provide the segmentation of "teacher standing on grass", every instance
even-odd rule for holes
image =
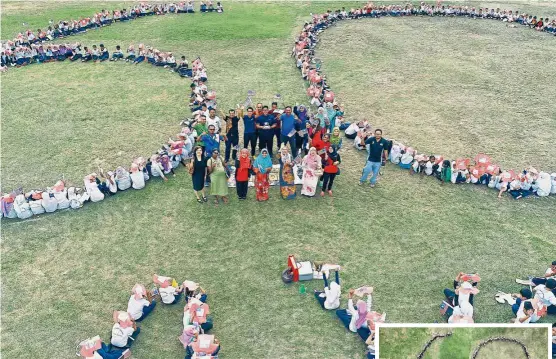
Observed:
[[[375,129],[375,136],[369,138],[365,141],[368,151],[369,155],[360,180],[360,185],[363,185],[367,179],[370,173],[372,172],[372,176],[370,180],[370,186],[373,187],[376,185],[378,175],[382,164],[383,152],[384,152],[386,159],[388,156],[388,142],[382,138],[382,129]]]
[[[289,153],[295,158],[297,154],[296,149],[296,142],[295,133],[296,135],[295,126],[295,118],[292,112],[292,108],[289,106],[287,106],[284,113],[280,116],[281,130],[280,139],[281,137],[281,143],[289,143],[291,152]]]

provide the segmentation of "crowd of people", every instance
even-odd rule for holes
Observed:
[[[191,155],[194,139],[186,125],[174,139],[170,138],[161,148],[147,158],[139,157],[134,160],[129,167],[119,166],[114,171],[106,171],[99,167],[97,172],[86,175],[82,186],[71,185],[64,179],[57,181],[54,186],[41,190],[25,191],[21,188],[0,195],[0,217],[26,219],[33,216],[70,208],[75,209],[81,208],[85,203],[102,201],[106,197],[131,188],[135,190],[139,190],[145,187],[147,181],[153,178],[160,178],[166,182],[169,176],[175,176],[175,170],[180,164],[185,166]],[[178,73],[192,81],[190,87],[190,108],[200,108],[209,105],[216,106],[216,94],[207,87],[207,72],[199,57],[191,62],[191,69],[186,64],[178,66]],[[138,48],[145,48],[142,44]],[[187,72],[182,69],[187,68]]]
[[[354,148],[367,152],[367,160],[363,169],[359,184],[364,184],[370,176],[370,186],[375,187],[382,168],[388,160],[413,174],[433,176],[442,182],[461,183],[469,183],[488,186],[497,190],[499,198],[506,192],[516,199],[524,198],[532,195],[542,197],[556,194],[556,172],[552,174],[529,167],[520,172],[505,170],[492,162],[489,156],[482,154],[476,156],[473,164],[470,158],[460,158],[451,160],[437,154],[420,154],[413,148],[393,140],[386,140],[381,129],[372,129],[368,121],[363,120],[350,123],[342,123],[339,129],[344,130],[345,137],[352,139]],[[409,5],[376,5],[369,3],[360,8],[348,10],[344,8],[333,11],[329,10],[324,14],[314,14],[311,21],[305,23],[301,32],[297,37],[292,52],[302,76],[309,84],[307,91],[311,103],[318,107],[318,113],[323,115],[326,123],[333,124],[337,118],[336,114],[328,115],[326,109],[335,106],[334,94],[329,87],[320,67],[320,60],[314,56],[320,33],[340,20],[353,19],[364,17],[424,15],[437,16],[464,16],[475,18],[496,19],[530,26],[549,33],[555,33],[555,21],[524,14],[518,11],[494,9],[478,9],[453,5],[430,5],[423,2],[419,6]]]
[[[140,45],[136,51],[130,44],[125,55],[119,45],[110,57],[107,49],[102,46],[82,47],[80,43],[47,44],[47,42],[85,33],[92,29],[98,29],[119,22],[125,22],[145,16],[162,15],[173,13],[194,13],[194,1],[174,3],[143,3],[134,5],[128,9],[118,9],[110,11],[103,9],[91,17],[67,20],[61,20],[55,23],[51,20],[48,27],[34,31],[30,29],[18,34],[13,40],[2,42],[0,71],[5,71],[10,67],[19,67],[34,63],[41,63],[53,61],[62,61],[69,57],[72,61],[80,60],[84,62],[89,61],[100,61],[125,59],[136,64],[146,60],[159,66],[167,66],[177,69],[178,62],[171,53],[166,53]],[[211,1],[201,1],[200,12],[224,12],[221,2],[215,4]],[[183,56],[182,63],[188,64]]]
[[[257,201],[266,201],[269,197],[269,187],[274,184],[279,185],[282,199],[294,199],[297,194],[297,185],[301,184],[301,194],[307,197],[333,195],[334,178],[339,175],[341,159],[339,152],[343,145],[341,129],[347,139],[353,139],[354,148],[368,152],[359,183],[363,184],[369,179],[371,187],[375,186],[380,176],[382,167],[389,161],[415,174],[434,176],[443,182],[480,184],[497,189],[500,198],[505,191],[515,198],[523,198],[532,195],[543,197],[556,193],[556,173],[549,174],[531,167],[517,173],[512,170],[503,170],[484,154],[476,155],[474,163],[468,158],[449,160],[440,155],[420,154],[413,148],[383,137],[382,130],[371,128],[367,121],[345,122],[343,105],[338,104],[314,55],[319,33],[339,20],[356,18],[362,16],[395,16],[396,12],[403,10],[404,15],[433,15],[472,14],[474,10],[455,6],[436,6],[423,3],[419,6],[366,5],[358,9],[329,11],[322,15],[313,15],[312,22],[306,23],[296,42],[293,53],[303,77],[310,83],[307,91],[312,106],[299,105],[279,107],[276,101],[267,106],[258,102],[255,107],[239,106],[226,114],[219,110],[217,116],[216,93],[208,90],[206,70],[198,58],[190,69],[184,58],[179,65],[172,54],[139,45],[136,53],[133,45],[129,46],[125,55],[119,46],[111,55],[103,45],[82,51],[79,44],[57,45],[56,52],[40,53],[36,50],[30,55],[20,55],[16,62],[29,63],[31,58],[39,62],[69,58],[84,61],[124,60],[136,64],[144,61],[169,68],[183,76],[192,76],[190,103],[192,118],[182,122],[182,131],[149,159],[137,158],[128,170],[122,167],[113,172],[92,173],[85,178],[85,191],[74,190],[73,208],[78,208],[85,200],[98,201],[109,195],[131,187],[139,190],[150,177],[160,177],[165,180],[182,163],[191,175],[196,199],[201,204],[207,202],[207,186],[216,203],[229,202],[229,187],[236,187],[238,200],[246,200],[249,187],[254,187]],[[5,194],[2,199],[3,216],[20,218],[30,216],[23,208],[42,193],[26,194],[16,202],[17,193]],[[240,145],[239,123],[243,123],[243,144]],[[493,10],[488,14],[510,13]],[[57,193],[47,193],[51,199]],[[515,21],[504,15],[506,21]],[[485,18],[502,18],[489,15]],[[220,152],[223,144],[224,157]]]
[[[153,278],[154,286],[152,290],[147,290],[145,286],[141,284],[134,285],[125,311],[115,311],[113,315],[114,323],[112,327],[109,344],[103,343],[99,335],[80,342],[77,355],[86,359],[114,359],[127,358],[131,356],[130,348],[141,332],[138,323],[142,321],[155,309],[157,302],[155,298],[159,298],[161,305],[173,305],[179,303],[184,299],[183,330],[178,338],[185,350],[185,359],[189,359],[201,357],[209,359],[217,359],[220,348],[220,343],[214,336],[208,334],[213,326],[213,321],[210,315],[210,308],[207,302],[207,293],[199,284],[186,279],[180,286],[175,279],[154,274]]]

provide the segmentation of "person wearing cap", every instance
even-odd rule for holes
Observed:
[[[388,141],[383,138],[381,129],[375,129],[375,136],[367,139],[365,143],[368,148],[369,155],[361,177],[359,183],[361,185],[365,183],[368,177],[372,171],[372,176],[370,180],[370,186],[373,187],[375,186],[382,163],[383,154],[388,158]]]
[[[535,293],[534,298],[539,300],[539,301],[543,306],[547,307],[547,314],[556,314],[556,279],[551,278],[546,280],[546,284],[542,284],[538,285],[534,288]]]
[[[210,183],[210,194],[215,197],[214,202],[215,204],[219,204],[219,197],[221,197],[224,203],[228,203],[228,192],[227,177],[226,164],[221,157],[217,148],[212,149],[212,155],[207,161],[207,169],[211,180]],[[209,131],[215,126],[209,126]]]
[[[146,290],[144,286],[140,284],[136,284],[132,290],[132,294],[128,302],[127,311],[133,320],[137,322],[142,320],[149,314],[153,311],[156,305],[156,301],[152,298],[152,294]]]
[[[121,349],[128,349],[136,339],[140,332],[140,328],[137,327],[135,323],[127,312],[119,311],[114,314],[115,323],[112,328],[112,335],[110,341],[112,346]]]
[[[182,286],[175,287],[172,285],[173,280],[171,278],[155,275],[153,279],[156,284],[160,285],[159,291],[162,303],[167,304],[174,304],[178,302],[183,292]]]

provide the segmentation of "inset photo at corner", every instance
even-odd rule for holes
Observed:
[[[377,330],[375,345],[377,350],[375,355],[379,359],[540,359],[553,358],[552,349],[554,335],[552,325],[548,324],[540,324],[523,326],[496,324],[453,325],[447,324],[381,324]]]

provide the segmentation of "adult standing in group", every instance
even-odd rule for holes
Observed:
[[[294,159],[288,149],[287,142],[283,142],[279,153],[280,173],[279,177],[280,183],[280,191],[283,199],[295,199],[296,195],[296,190],[295,179],[293,169],[294,163]]]
[[[226,140],[226,136],[222,137],[217,131],[214,125],[208,125],[208,134],[202,135],[202,143],[204,143],[205,149],[205,156],[208,157],[212,156],[213,150],[219,150],[220,146],[220,142]]]
[[[295,117],[292,112],[292,108],[290,106],[286,106],[284,113],[280,115],[281,130],[280,135],[281,143],[285,144],[289,143],[291,150],[291,155],[295,156],[297,155],[296,146],[296,139],[295,134],[296,136],[295,125]]]
[[[269,198],[268,194],[269,186],[270,186],[269,179],[269,174],[272,168],[272,161],[268,151],[266,148],[263,148],[258,156],[255,160],[253,164],[253,170],[256,176],[255,179],[256,197],[257,201],[265,201]]]
[[[225,118],[226,127],[225,154],[225,161],[227,164],[231,156],[234,161],[237,157],[237,147],[239,143],[239,119],[236,115],[235,110],[231,109],[228,114]]]
[[[208,202],[205,193],[205,180],[207,172],[207,163],[203,153],[204,151],[201,146],[196,146],[194,150],[194,155],[189,165],[189,172],[192,176],[193,187],[196,198],[198,203]]]
[[[273,115],[276,122],[276,126],[274,129],[274,134],[276,138],[277,146],[278,149],[280,149],[282,141],[281,140],[281,134],[280,127],[281,129],[280,117],[282,114],[282,110],[281,112],[278,108],[278,103],[276,102],[271,102],[271,107],[269,111],[270,114]]]
[[[216,130],[215,133],[220,134],[222,127],[222,123],[221,119],[217,116],[216,115],[216,110],[213,108],[209,108],[209,115],[207,119],[207,126],[214,125]]]
[[[227,181],[226,164],[220,155],[219,150],[217,149],[213,149],[211,157],[207,161],[207,169],[211,179],[210,194],[214,196],[214,203],[217,204],[219,203],[219,198],[221,198],[224,203],[228,203],[228,188]]]
[[[370,173],[372,172],[372,176],[370,180],[370,186],[373,187],[376,185],[378,175],[382,164],[383,153],[387,159],[388,155],[388,142],[382,136],[382,129],[375,129],[375,136],[369,138],[364,142],[367,146],[368,151],[369,155],[360,180],[360,185],[363,185],[367,179]]]
[[[276,127],[276,121],[274,115],[269,113],[268,106],[263,106],[263,113],[257,118],[256,123],[256,127],[258,131],[259,139],[259,150],[261,153],[263,149],[267,149],[270,157],[272,158],[273,138],[274,134],[274,130]]]
[[[240,116],[243,120],[244,130],[244,148],[251,148],[251,156],[255,156],[255,150],[257,141],[256,120],[252,106],[247,108],[247,114],[243,116],[243,106],[240,110]]]
[[[317,150],[313,147],[311,147],[308,154],[304,157],[302,162],[303,172],[303,178],[302,189],[301,194],[308,197],[312,197],[315,195],[318,184],[319,179],[322,174],[322,161],[321,157],[317,154]]]

